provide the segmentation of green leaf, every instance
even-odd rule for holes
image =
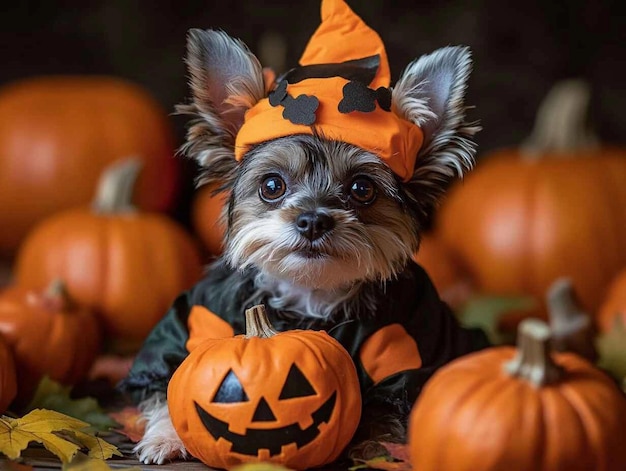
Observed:
[[[626,379],[626,327],[619,316],[613,327],[609,332],[599,335],[596,340],[596,346],[598,351],[599,357],[597,365],[607,371],[620,383]]]
[[[44,409],[53,410],[85,421],[95,430],[107,431],[111,428],[116,426],[117,424],[100,406],[95,398],[89,397],[74,399],[70,397],[71,388],[54,381],[47,377],[44,377],[39,384],[31,403],[27,406],[27,411],[39,408]]]
[[[491,343],[495,345],[510,343],[513,339],[505,333],[501,332],[498,326],[499,320],[505,315],[514,311],[526,311],[530,312],[537,307],[536,302],[532,297],[512,296],[503,296],[481,295],[470,298],[462,309],[458,312],[458,318],[463,326],[482,329],[488,337]]]

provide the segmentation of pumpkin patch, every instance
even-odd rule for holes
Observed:
[[[0,90],[0,224],[0,255],[13,255],[28,231],[39,221],[56,212],[89,202],[103,169],[111,163],[134,155],[144,163],[144,170],[137,184],[136,202],[139,207],[148,210],[167,210],[173,206],[178,180],[178,169],[174,154],[174,136],[165,111],[140,87],[117,78],[100,76],[56,76],[27,79],[4,87]]]
[[[190,453],[210,466],[228,469],[235,465],[262,461],[282,464],[291,468],[303,469],[333,462],[352,438],[360,419],[361,401],[359,384],[354,365],[349,355],[338,342],[324,332],[314,331],[289,331],[278,333],[273,330],[262,307],[255,307],[246,312],[247,335],[216,339],[207,339],[195,347],[173,375],[168,387],[168,404],[174,427]]]

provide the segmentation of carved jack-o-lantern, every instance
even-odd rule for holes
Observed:
[[[227,468],[241,463],[267,461],[298,469],[317,466],[334,461],[351,439],[360,420],[361,400],[358,378],[350,356],[338,342],[324,332],[298,330],[279,333],[272,331],[262,308],[257,307],[246,312],[247,335],[206,340],[194,348],[172,377],[168,389],[168,403],[173,424],[189,452],[209,466]]]

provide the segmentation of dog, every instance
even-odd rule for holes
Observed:
[[[246,45],[221,31],[192,29],[188,34],[187,63],[193,100],[177,109],[191,118],[182,153],[196,160],[202,170],[198,181],[229,194],[224,214],[226,229],[223,254],[208,267],[206,278],[175,300],[170,310],[146,340],[121,388],[139,404],[146,421],[145,435],[135,449],[142,463],[161,463],[188,455],[173,427],[164,396],[170,376],[188,354],[189,319],[194,306],[204,306],[231,325],[233,334],[243,333],[243,310],[264,303],[277,330],[302,328],[326,330],[352,353],[360,378],[364,405],[361,422],[350,450],[363,450],[376,439],[404,440],[408,413],[425,382],[438,368],[454,358],[488,345],[481,332],[460,328],[448,306],[440,300],[425,271],[412,260],[428,221],[451,182],[472,168],[476,146],[472,138],[480,127],[466,121],[465,93],[472,63],[468,47],[447,46],[410,62],[393,88],[389,88],[389,70],[382,40],[340,0],[322,0],[322,24],[312,38],[298,66],[272,81]]]

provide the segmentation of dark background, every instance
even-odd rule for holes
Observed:
[[[519,143],[530,131],[537,106],[552,84],[559,79],[577,77],[587,79],[592,87],[591,118],[600,137],[608,143],[623,144],[626,139],[626,89],[624,77],[626,70],[626,2],[605,0],[532,1],[508,2],[493,0],[431,0],[409,1],[375,0],[348,0],[349,5],[382,36],[388,50],[393,82],[411,59],[445,45],[466,44],[473,49],[475,64],[469,86],[467,103],[476,106],[470,118],[480,119],[483,129],[478,138],[480,158],[493,149]],[[184,63],[186,32],[189,28],[220,28],[241,39],[258,55],[261,51],[261,38],[269,33],[282,35],[287,44],[285,67],[294,66],[308,39],[319,23],[319,2],[315,0],[233,0],[229,1],[171,0],[93,0],[89,1],[20,1],[3,5],[0,17],[0,42],[1,48],[0,85],[25,77],[44,74],[109,74],[123,77],[143,85],[169,112],[188,96]],[[172,122],[180,145],[184,135],[184,120],[172,115]]]

